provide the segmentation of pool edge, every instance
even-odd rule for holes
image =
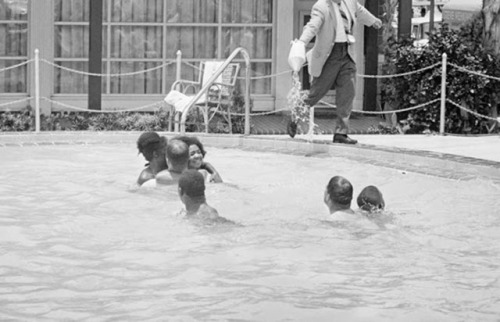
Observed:
[[[205,145],[221,148],[234,148],[302,155],[312,157],[316,156],[327,157],[338,157],[385,167],[394,168],[403,171],[414,172],[460,180],[468,180],[476,178],[489,179],[500,184],[500,162],[450,154],[401,148],[363,144],[351,145],[333,144],[319,140],[308,141],[303,139],[293,139],[286,137],[268,137],[260,135],[252,136],[221,134],[189,133],[187,135],[195,135],[200,137]],[[60,145],[69,144],[129,143],[134,145],[141,131],[94,132],[84,131],[57,131],[40,133],[26,132],[0,132],[0,147],[17,146]],[[170,138],[179,134],[170,132],[157,132]]]

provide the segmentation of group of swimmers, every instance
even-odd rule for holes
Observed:
[[[328,208],[329,208],[330,214],[339,213],[344,213],[351,214],[355,212],[351,208],[351,204],[353,197],[353,187],[350,181],[341,176],[335,176],[330,179],[327,185],[324,195],[324,201]],[[378,188],[372,185],[371,185],[364,188],[357,197],[357,204],[360,209],[368,213],[375,213],[385,209],[385,202],[382,194]]]
[[[177,136],[168,141],[166,137],[161,136],[154,131],[142,133],[137,142],[137,148],[148,162],[137,179],[137,184],[142,185],[151,180],[160,185],[177,185],[179,197],[185,206],[186,215],[206,219],[214,219],[219,218],[217,210],[207,204],[205,194],[206,182],[219,183],[223,181],[220,175],[212,165],[204,160],[206,153],[200,140],[194,136]],[[346,178],[339,176],[334,176],[329,181],[324,194],[324,201],[331,214],[338,213],[352,214],[351,204],[353,197],[353,186]],[[357,205],[363,212],[373,213],[383,210],[385,206],[383,195],[377,187],[371,185],[364,188],[357,197]]]
[[[178,193],[181,200],[184,204],[186,208],[186,214],[189,216],[197,216],[204,219],[213,220],[219,218],[217,211],[212,207],[207,204],[205,196],[205,182],[219,183],[223,181],[220,175],[214,167],[209,163],[204,161],[205,151],[202,143],[197,137],[191,136],[177,136],[168,141],[166,137],[161,136],[154,131],[142,133],[137,142],[137,147],[139,151],[148,162],[140,174],[137,180],[137,185],[142,185],[149,181],[153,181],[157,184],[162,185],[178,185]]]

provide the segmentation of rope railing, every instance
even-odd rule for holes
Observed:
[[[116,113],[135,112],[148,109],[161,107],[165,105],[164,101],[160,101],[156,102],[146,105],[134,108],[129,109],[109,110],[98,110],[83,108],[68,104],[56,101],[46,97],[41,97],[40,99],[48,102],[54,104],[52,105],[63,107],[67,109],[84,112],[91,113],[101,114],[112,113]]]
[[[500,121],[496,118],[481,114],[459,104],[450,99],[446,98],[446,82],[447,66],[455,68],[459,71],[473,75],[490,79],[496,81],[500,81],[500,77],[493,76],[470,70],[452,63],[447,63],[446,54],[443,54],[443,61],[415,70],[402,73],[382,75],[371,75],[357,74],[358,77],[365,78],[377,78],[375,79],[402,77],[411,75],[434,69],[435,68],[441,66],[442,80],[441,97],[421,104],[401,109],[384,111],[352,111],[356,113],[371,115],[379,115],[401,113],[419,109],[440,102],[441,104],[440,134],[444,134],[444,114],[446,103],[454,106],[477,117],[493,121]],[[30,59],[18,64],[13,65],[0,69],[0,73],[3,72],[35,63],[35,73],[39,73],[38,70],[40,61],[51,66],[69,72],[89,76],[118,77],[133,76],[150,72],[164,68],[175,63],[177,64],[177,79],[180,75],[180,69],[182,64],[198,70],[200,69],[198,66],[182,60],[180,51],[176,60],[173,60],[151,68],[143,70],[124,73],[91,73],[62,66],[49,61],[45,59],[38,58],[38,51],[36,50],[34,59]],[[35,92],[35,97],[29,97],[13,101],[0,104],[0,108],[16,105],[35,100],[37,118],[39,119],[39,102],[42,100],[56,106],[71,110],[93,113],[110,113],[135,112],[165,106],[163,101],[156,102],[134,108],[127,109],[105,110],[94,110],[71,105],[48,98],[39,96],[39,88]],[[262,116],[281,113],[282,112],[290,111],[290,107],[268,111],[250,113],[248,112],[242,113],[232,113],[232,115],[249,117],[252,116]],[[249,80],[272,78],[293,72],[291,69],[280,72],[267,75],[251,76]],[[321,99],[320,103],[330,107],[336,106]],[[238,77],[238,79],[248,79],[248,77]],[[35,75],[35,83],[37,78],[41,76]]]
[[[276,114],[281,113],[279,112],[289,111],[289,108],[281,108],[283,109],[273,110],[274,111],[257,112],[251,113],[250,116],[262,116]],[[230,114],[237,116],[245,116],[245,114],[243,113],[237,113],[233,112]]]
[[[253,80],[264,79],[268,78],[272,78],[283,75],[288,74],[292,72],[291,68],[290,70],[286,70],[282,72],[267,75],[251,76],[250,79]],[[201,70],[200,67],[197,66],[188,62],[184,62],[182,63],[194,69],[199,71]],[[244,80],[246,78],[244,77],[235,77],[240,80]]]
[[[111,77],[119,77],[132,76],[146,73],[161,69],[167,66],[171,65],[175,63],[175,61],[171,61],[158,66],[153,67],[148,69],[133,72],[123,73],[92,73],[79,70],[73,69],[56,64],[45,59],[40,59],[40,61],[59,69],[74,73],[86,76],[90,76]]]
[[[482,118],[487,119],[493,121],[498,121],[498,119],[493,117],[487,116],[481,114],[471,110],[455,102],[450,99],[446,99],[446,101],[452,105],[469,113],[479,118]]]
[[[192,68],[199,71],[202,69],[200,67],[195,65],[188,62],[183,61],[182,64],[183,64]]]
[[[18,64],[12,65],[5,68],[0,69],[0,72],[4,72],[9,70],[21,67],[30,63],[34,61],[35,60],[31,59],[24,62],[22,62]]]
[[[375,78],[379,79],[386,78],[392,78],[408,76],[432,69],[443,64],[440,62],[417,70],[397,74],[381,75],[369,75],[357,74],[358,77],[365,78]]]
[[[457,69],[462,72],[464,72],[473,75],[498,81],[500,81],[500,78],[498,77],[492,76],[482,73],[474,71],[469,70],[460,66],[456,65],[452,63],[449,63],[448,65]]]
[[[29,101],[33,99],[32,97],[29,97],[25,98],[17,100],[4,103],[0,104],[0,108],[14,105]]]

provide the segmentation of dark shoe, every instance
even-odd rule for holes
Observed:
[[[297,123],[293,121],[289,121],[288,125],[287,126],[287,132],[291,138],[294,138],[297,132]]]
[[[347,135],[343,134],[335,134],[333,139],[333,143],[353,144],[355,144],[359,141],[349,138]]]

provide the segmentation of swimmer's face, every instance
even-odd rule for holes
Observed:
[[[190,145],[189,149],[189,153],[190,157],[188,167],[191,169],[198,169],[201,167],[203,160],[203,155],[197,145]]]

